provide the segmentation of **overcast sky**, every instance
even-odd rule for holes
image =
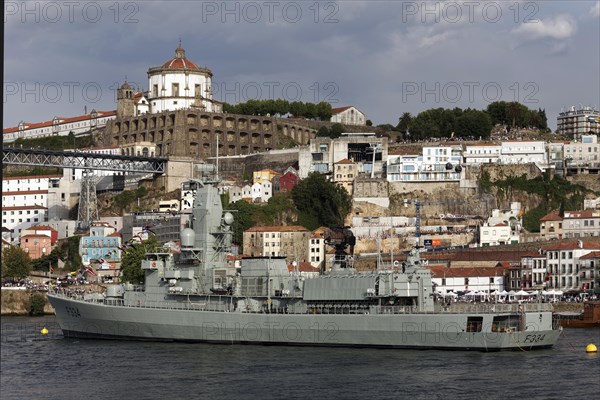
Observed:
[[[492,100],[519,101],[531,108],[546,108],[550,126],[555,129],[557,114],[565,107],[582,104],[600,107],[600,2],[596,1],[320,1],[267,1],[214,1],[143,1],[121,2],[107,1],[5,2],[4,73],[4,128],[18,125],[19,121],[36,122],[83,114],[84,109],[116,110],[115,88],[126,80],[147,91],[147,69],[171,59],[180,39],[189,59],[212,70],[215,99],[234,103],[258,97],[308,101],[329,101],[334,106],[355,105],[376,124],[395,123],[403,112],[415,114],[432,107],[485,108]]]

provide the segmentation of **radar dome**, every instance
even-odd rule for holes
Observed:
[[[187,247],[192,247],[194,246],[195,238],[195,232],[190,228],[186,228],[181,231],[180,235],[181,243],[182,248]]]
[[[224,219],[223,217],[224,222],[226,225],[230,225],[234,222],[234,218],[232,214],[228,212],[224,214]]]

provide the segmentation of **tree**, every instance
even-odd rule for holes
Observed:
[[[299,101],[295,101],[290,104],[290,108],[289,112],[295,117],[300,117],[304,116],[306,112],[306,108],[304,103]]]
[[[27,277],[31,271],[31,260],[28,254],[22,249],[13,245],[2,250],[2,274],[4,278],[8,278],[21,279]]]
[[[298,213],[298,223],[304,226],[308,229],[313,230],[321,226],[333,227],[343,225],[346,217],[350,211],[352,206],[352,201],[351,197],[344,188],[334,183],[329,181],[325,175],[318,173],[311,173],[308,177],[297,184],[292,190],[292,198]]]
[[[339,138],[344,131],[344,126],[338,123],[336,123],[332,125],[330,129],[330,136],[332,139]]]
[[[369,127],[373,125],[372,121],[369,119],[367,119],[366,122],[366,126],[370,126]]]
[[[317,137],[330,137],[330,130],[325,126],[321,126],[317,132]]]
[[[318,118],[322,121],[328,121],[331,119],[332,113],[332,109],[331,104],[323,101],[317,104],[317,114]]]
[[[148,240],[141,243],[136,243],[127,248],[121,262],[121,278],[123,282],[129,282],[134,284],[143,283],[144,277],[144,272],[141,268],[142,261],[146,253],[149,252],[155,251],[160,245],[155,236],[151,235]]]
[[[404,112],[400,118],[399,117],[399,122],[396,128],[401,132],[402,132],[404,135],[409,128],[413,118],[411,114],[408,112]]]
[[[253,226],[254,226],[254,215],[257,207],[243,200],[240,200],[231,204],[227,207],[229,211],[233,211],[234,221],[232,242],[239,246],[243,246],[243,232]]]
[[[308,119],[314,119],[317,117],[318,113],[318,109],[316,105],[312,103],[305,103],[304,106],[305,109],[304,113],[304,117]]]

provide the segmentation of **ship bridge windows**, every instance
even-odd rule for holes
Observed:
[[[493,319],[491,328],[492,332],[499,332],[516,331],[519,326],[520,326],[519,322],[520,320],[518,315],[504,315],[500,316],[495,316]]]
[[[483,317],[479,316],[471,316],[467,318],[467,327],[466,331],[469,332],[480,332],[482,331],[483,321]]]

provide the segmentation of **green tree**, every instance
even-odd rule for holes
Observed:
[[[314,119],[316,118],[318,114],[318,110],[316,105],[312,103],[305,103],[304,106],[305,110],[303,116],[308,119]]]
[[[317,104],[317,117],[322,121],[328,121],[331,119],[332,113],[332,109],[331,104],[323,101]]]
[[[292,198],[298,213],[298,223],[311,230],[324,226],[330,227],[343,225],[345,218],[351,210],[352,202],[351,197],[344,188],[334,183],[329,181],[325,175],[318,173],[311,173],[308,177],[297,184],[292,191]]]
[[[336,123],[332,125],[330,129],[330,136],[332,139],[339,138],[344,131],[344,126],[338,123]]]
[[[317,137],[330,137],[330,130],[325,126],[321,126],[317,132]]]
[[[306,113],[306,108],[304,103],[299,101],[295,101],[290,104],[290,108],[289,112],[295,117],[300,117],[305,115]]]
[[[413,118],[411,114],[408,112],[404,112],[400,118],[399,117],[399,122],[396,128],[396,129],[404,134],[406,133],[406,132],[409,128]]]
[[[127,248],[121,262],[121,278],[123,282],[129,282],[134,284],[143,283],[144,277],[144,272],[141,268],[141,264],[145,254],[148,252],[156,251],[160,246],[160,244],[152,234],[147,240],[141,243],[136,243]]]
[[[31,260],[28,254],[22,249],[13,245],[2,250],[2,272],[3,278],[8,278],[21,279],[27,277],[31,271]]]
[[[258,207],[243,200],[240,200],[231,204],[227,207],[228,210],[233,211],[234,220],[233,231],[233,236],[232,240],[235,245],[242,246],[243,244],[243,232],[251,227],[255,225],[255,214]]]

